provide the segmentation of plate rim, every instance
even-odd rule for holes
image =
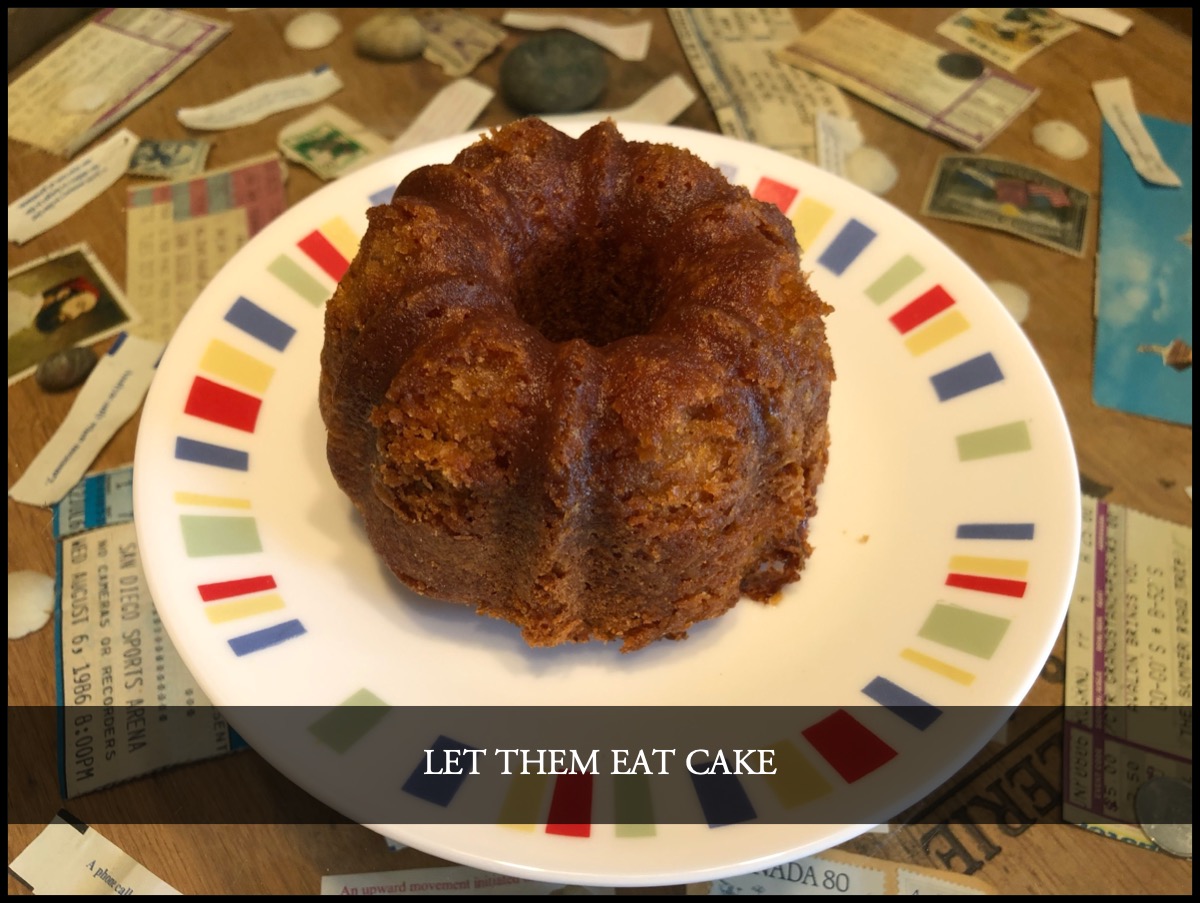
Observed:
[[[973,278],[976,290],[999,307],[1000,302],[973,269],[945,244],[917,220],[887,202],[838,177],[823,171],[804,161],[791,158],[763,146],[750,144],[724,135],[678,126],[654,126],[642,124],[618,122],[618,127],[633,140],[653,140],[670,141],[670,136],[677,136],[681,142],[690,136],[693,141],[722,145],[732,150],[750,148],[754,153],[776,158],[788,167],[797,167],[820,179],[834,181],[853,195],[869,197],[872,204],[881,204],[918,230],[922,242],[931,242],[963,266],[963,275]],[[1048,392],[1041,402],[1049,401],[1057,415],[1058,438],[1062,441],[1054,446],[1071,471],[1077,472],[1071,435],[1059,397],[1034,347],[1022,330],[1014,322],[1006,341],[1019,340],[1023,346],[1020,353],[1037,367],[1036,377]],[[225,268],[231,268],[250,258],[249,251],[260,236],[282,234],[285,226],[299,220],[311,210],[317,210],[334,191],[348,186],[333,183],[318,190],[289,209],[238,252]],[[400,172],[396,162],[402,158],[415,159],[466,146],[486,130],[469,130],[458,135],[405,151],[370,164],[352,175],[393,167]],[[636,881],[625,882],[619,876],[607,875],[590,883],[614,886],[649,886],[653,884],[671,884],[694,880],[705,880],[722,875],[738,874],[725,864],[699,870],[694,877],[681,877],[677,874],[663,875],[652,881],[645,875],[638,875]],[[152,460],[149,444],[142,441],[143,431],[140,427],[135,455],[134,501],[135,523],[147,521],[140,515],[152,510],[157,503],[139,490],[138,472],[146,462]],[[513,863],[504,863],[506,872],[542,880],[569,880],[577,884],[576,876]],[[481,868],[496,869],[496,862],[478,860],[467,851],[457,849],[437,854]],[[208,292],[206,288],[180,327],[180,332],[188,323],[200,322],[207,314],[202,303]],[[820,840],[807,843],[807,847],[819,846],[823,849],[847,839],[867,826],[840,826],[841,831],[851,831],[844,836],[834,833],[839,838],[826,845]],[[1077,478],[1072,486],[1075,512],[1074,548],[1077,557],[1079,537],[1079,489]],[[147,398],[144,414],[157,410],[160,402],[156,401],[155,389],[163,385],[157,377]],[[1058,634],[1057,630],[1045,638],[1037,659],[1043,661],[1053,647]],[[154,598],[158,599],[162,581],[152,576],[148,567],[145,573]],[[1062,593],[1061,616],[1058,620],[1060,630],[1070,596],[1070,580],[1066,580],[1067,585]],[[1036,669],[1022,681],[1019,697],[1024,697],[1036,679]],[[407,830],[391,832],[372,826],[377,832],[407,843],[397,834],[408,834]],[[578,122],[564,126],[564,130],[576,135],[587,126]],[[769,857],[773,864],[793,858],[790,852],[785,855],[775,854]],[[210,693],[210,687],[201,676],[193,674],[206,693]],[[177,639],[168,616],[163,622],[172,638]],[[176,645],[187,664],[192,667],[187,655],[176,639]],[[171,349],[169,345],[163,356],[163,363],[170,361]],[[286,772],[277,762],[268,759],[274,767]],[[313,793],[303,782],[295,782],[308,792]],[[546,121],[555,126],[555,117],[546,117]],[[413,826],[393,826],[406,829]],[[964,760],[975,754],[975,749]],[[1074,562],[1072,557],[1071,577]],[[219,708],[222,704],[214,700]]]

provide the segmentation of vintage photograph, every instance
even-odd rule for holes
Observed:
[[[10,385],[34,371],[41,360],[53,353],[72,347],[91,343],[125,329],[139,319],[105,269],[86,244],[80,244],[10,271],[8,277],[8,381]]]

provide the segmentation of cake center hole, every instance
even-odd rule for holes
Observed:
[[[661,288],[644,246],[639,243],[601,240],[592,242],[579,241],[551,242],[525,260],[517,272],[515,304],[519,317],[553,343],[578,338],[597,348],[627,336],[647,333],[657,315],[661,304]]]

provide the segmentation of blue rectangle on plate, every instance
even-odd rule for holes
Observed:
[[[757,814],[745,790],[736,775],[719,773],[709,774],[698,774],[692,771],[690,776],[706,820],[710,827],[715,827],[751,821]],[[713,762],[694,762],[693,766],[698,772],[713,767]]]
[[[457,768],[463,773],[436,773],[448,770],[445,754],[447,750],[469,750],[475,748],[440,734],[430,749],[432,753],[416,766],[402,787],[404,792],[442,807],[448,807],[471,771],[471,757],[459,756]],[[432,773],[426,771],[428,761],[433,764]]]
[[[986,353],[933,375],[931,381],[940,401],[946,401],[968,393],[1003,380],[1003,375],[992,353]]]
[[[972,523],[962,524],[957,527],[956,534],[957,539],[1033,540],[1035,533],[1035,527],[1033,523],[1011,522],[1013,523]]]
[[[834,273],[841,275],[872,241],[876,236],[876,232],[857,220],[851,218],[821,255],[818,262]]]
[[[226,314],[225,320],[241,330],[278,351],[284,351],[295,334],[296,329],[244,297],[239,297]]]

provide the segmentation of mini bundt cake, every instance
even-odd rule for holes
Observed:
[[[822,317],[830,310],[806,283],[792,226],[776,207],[756,200],[694,154],[671,145],[626,141],[610,120],[574,139],[534,117],[493,130],[447,164],[421,167],[403,179],[390,203],[372,207],[359,251],[327,306],[319,397],[333,476],[360,511],[373,548],[399,579],[422,594],[468,604],[519,626],[530,646],[619,639],[628,652],[661,638],[683,638],[691,625],[727,612],[744,594],[764,602],[797,577],[810,551],[805,537],[829,454],[827,416],[834,371]]]

